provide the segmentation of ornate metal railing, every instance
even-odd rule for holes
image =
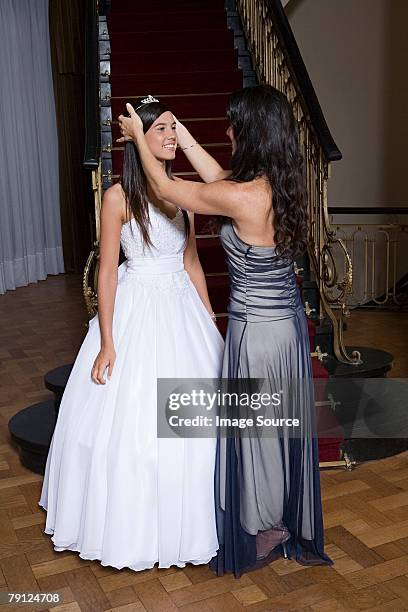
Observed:
[[[304,153],[309,201],[309,254],[320,297],[320,316],[327,315],[332,322],[334,331],[333,347],[337,359],[346,363],[361,363],[361,357],[357,352],[349,355],[344,344],[343,334],[344,318],[349,315],[347,301],[352,289],[352,263],[344,242],[330,225],[328,214],[327,187],[331,162],[341,159],[341,154],[330,133],[291,28],[280,0],[236,0],[237,8],[259,81],[274,86],[284,93],[290,101],[299,126],[300,140]],[[343,262],[343,273],[340,278],[338,262],[339,253]],[[338,306],[338,316],[334,313]]]
[[[341,208],[329,208],[329,213],[334,216],[331,220],[338,236],[343,240],[350,255],[353,267],[353,277],[352,290],[349,300],[350,307],[369,306],[398,308],[407,305],[408,276],[407,272],[406,257],[408,246],[408,208]],[[342,262],[337,262],[340,267]]]
[[[397,271],[401,256],[402,237],[408,237],[408,225],[388,224],[363,224],[339,224],[335,226],[337,233],[343,240],[350,252],[354,270],[351,296],[349,302],[350,306],[361,306],[369,304],[380,306],[394,305],[401,306],[404,302],[398,291],[398,283],[399,279]]]

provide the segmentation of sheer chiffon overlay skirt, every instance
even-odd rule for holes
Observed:
[[[283,386],[287,392],[281,404],[263,416],[274,418],[298,418],[300,426],[295,434],[283,428],[273,437],[261,429],[256,435],[246,436],[238,430],[234,437],[220,437],[217,446],[216,475],[216,501],[218,534],[220,550],[209,566],[219,575],[232,571],[237,577],[246,571],[266,565],[283,554],[283,542],[289,557],[304,565],[333,564],[324,551],[319,465],[309,340],[303,307],[300,303],[295,316],[263,322],[252,322],[230,319],[227,332],[223,369],[223,379],[258,379],[263,381],[262,392],[274,393]]]
[[[230,218],[220,228],[220,239],[226,255],[231,283],[231,289],[228,307],[229,318],[222,372],[223,379],[248,388],[248,395],[254,390],[272,396],[277,392],[282,401],[268,405],[264,416],[271,419],[296,419],[300,425],[252,427],[249,432],[239,428],[227,437],[220,435],[218,440],[215,479],[217,526],[220,550],[209,565],[219,575],[229,571],[238,576],[243,572],[266,564],[285,553],[302,564],[333,564],[324,551],[319,465],[312,373],[307,323],[296,278],[293,259],[281,257],[274,246],[254,246],[243,241],[236,232]]]

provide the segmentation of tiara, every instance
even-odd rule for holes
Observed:
[[[148,97],[141,100],[141,104],[134,110],[138,110],[142,105],[151,103],[155,102],[159,102],[159,100],[155,98],[151,95],[148,96]]]

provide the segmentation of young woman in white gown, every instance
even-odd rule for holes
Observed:
[[[125,147],[122,181],[105,192],[101,216],[100,265],[98,284],[98,313],[90,322],[88,331],[78,353],[64,392],[48,456],[39,506],[47,510],[45,533],[50,534],[56,551],[74,550],[84,559],[97,559],[104,565],[135,570],[175,565],[183,568],[186,563],[206,564],[218,551],[214,504],[214,470],[216,438],[157,438],[157,378],[216,378],[220,375],[224,342],[214,322],[204,276],[196,251],[193,215],[153,197],[145,178],[136,147],[130,141]],[[169,174],[177,143],[174,117],[166,106],[149,98],[136,104],[150,148],[158,163],[165,166]],[[119,243],[127,259],[118,267]]]

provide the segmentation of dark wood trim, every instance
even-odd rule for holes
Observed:
[[[85,55],[84,51],[85,33],[85,7],[82,0],[50,0],[49,6],[50,28],[50,41],[59,148],[59,182],[61,223],[65,270],[68,273],[82,273],[84,266],[93,243],[92,238],[92,223],[93,197],[90,178],[83,166],[85,120],[84,109],[85,100],[84,83]]]
[[[99,0],[98,5],[98,9],[99,15],[106,16],[111,12],[111,0]]]
[[[100,128],[99,124],[100,120],[99,101],[99,55],[98,40],[99,36],[98,25],[98,11],[97,0],[86,0],[85,17],[85,148],[83,165],[86,170],[94,170],[98,168],[100,155]]]

